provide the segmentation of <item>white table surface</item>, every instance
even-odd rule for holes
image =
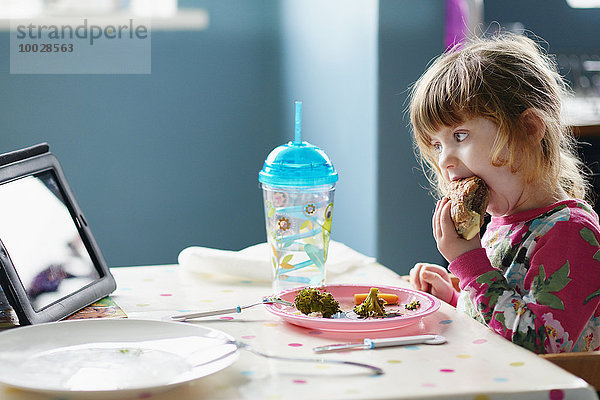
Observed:
[[[321,357],[368,363],[384,368],[385,374],[377,377],[357,367],[320,364],[294,363],[265,359],[242,350],[239,359],[228,368],[209,376],[162,393],[141,392],[137,398],[168,399],[249,399],[253,400],[318,399],[548,399],[597,399],[596,393],[587,383],[493,333],[477,322],[459,313],[444,302],[439,310],[415,325],[374,334],[321,332],[288,324],[259,306],[231,315],[210,317],[194,323],[221,330],[258,349],[273,354],[303,357],[315,357],[311,347],[341,342],[360,341],[366,337],[388,337],[426,333],[443,334],[449,343],[436,346],[423,345],[326,354]],[[170,315],[188,311],[200,311],[252,303],[271,293],[270,283],[188,271],[177,265],[164,266],[112,268],[118,287],[111,297],[120,305],[130,318],[168,320]],[[375,262],[361,267],[352,269],[328,282],[373,285],[407,286],[406,282],[394,272]],[[0,398],[15,400],[48,398],[41,395],[0,385]]]

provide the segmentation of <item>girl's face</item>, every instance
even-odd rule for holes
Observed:
[[[431,136],[431,144],[438,155],[437,161],[444,179],[449,182],[460,178],[466,178],[474,175],[478,176],[485,181],[489,188],[489,203],[487,212],[494,216],[507,215],[533,208],[531,192],[519,173],[511,173],[509,165],[493,166],[491,162],[491,151],[498,132],[498,127],[494,122],[481,117],[468,120],[459,125],[451,127],[444,127]],[[507,154],[501,154],[501,159],[503,159]]]

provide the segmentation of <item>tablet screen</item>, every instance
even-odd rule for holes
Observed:
[[[42,172],[4,183],[0,185],[0,237],[31,303],[34,310],[39,311],[91,283],[100,277],[71,215],[57,182],[55,173],[50,169]]]

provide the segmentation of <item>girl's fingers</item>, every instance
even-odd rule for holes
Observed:
[[[447,281],[440,275],[434,272],[428,271],[424,271],[421,278],[431,286],[431,293],[435,296],[446,302],[450,301],[452,297],[451,283]]]
[[[447,275],[447,273],[444,268],[440,266],[435,264],[423,263],[417,263],[410,271],[409,275],[409,279],[410,283],[415,289],[427,292],[431,290],[431,285],[427,282],[422,279],[422,274],[426,271],[431,269],[444,271]]]
[[[425,264],[421,263],[417,263],[411,270],[410,273],[409,278],[410,276],[410,282],[413,287],[418,290],[423,290],[423,284],[420,277],[422,269],[424,269]]]
[[[443,267],[437,264],[421,263],[417,263],[411,270],[409,274],[409,279],[411,284],[415,289],[431,293],[444,300],[445,302],[450,300],[445,298],[451,296],[452,292],[449,288],[452,286],[450,277],[448,271]]]
[[[413,287],[418,290],[420,290],[420,283],[418,280],[418,272],[419,264],[417,264],[410,270],[409,277],[409,281],[412,287]]]
[[[427,283],[428,282],[423,282],[421,291],[428,293],[431,293],[432,289],[431,284]]]
[[[428,268],[424,267],[419,270],[419,281],[420,279],[422,289],[420,290],[430,293],[432,288],[430,283],[425,279],[424,280],[424,276],[428,274],[427,269]]]
[[[432,220],[432,229],[434,237],[434,238],[437,242],[441,236],[441,232],[439,224],[439,214],[442,204],[442,200],[439,200],[436,205],[436,206]]]
[[[445,281],[450,283],[451,281],[449,273],[446,268],[443,267],[439,265],[434,264],[431,264],[427,265],[427,271],[431,273],[433,273],[439,276]]]
[[[432,232],[435,240],[437,240],[436,225],[436,218],[437,212],[440,202],[441,201],[437,201],[436,204],[432,217],[431,226],[432,224]]]
[[[434,286],[436,286],[436,284],[441,284],[445,282],[445,280],[438,274],[432,271],[426,270],[424,270],[421,274],[421,278],[423,282],[426,282]]]
[[[438,241],[442,238],[443,234],[442,216],[446,207],[450,207],[450,203],[448,198],[444,197],[437,203],[436,208],[434,214],[433,226],[434,236],[435,240]]]
[[[451,205],[451,204],[448,200],[443,206],[440,212],[440,227],[447,232],[455,232],[454,224],[451,217],[451,211],[450,213]]]

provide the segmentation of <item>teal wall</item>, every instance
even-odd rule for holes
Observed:
[[[59,158],[109,266],[175,263],[180,249],[194,245],[236,250],[265,240],[261,191],[257,182],[257,173],[270,150],[290,139],[293,133],[293,100],[304,100],[304,138],[326,150],[342,176],[337,187],[332,237],[371,256],[376,254],[376,162],[377,1],[310,2],[247,0],[208,0],[183,4],[203,7],[210,15],[210,27],[201,31],[152,31],[152,73],[148,75],[10,75],[8,57],[0,66],[0,103],[4,117],[0,143],[0,151],[8,151],[46,140]],[[1,32],[0,51],[8,55],[8,32]]]
[[[508,27],[515,23],[520,23],[525,29],[534,33],[548,43],[549,52],[573,54],[584,53],[590,55],[600,53],[600,8],[576,9],[569,6],[565,0],[484,0],[485,26],[493,23]]]
[[[416,262],[425,262],[443,263],[432,236],[431,223],[434,200],[429,194],[429,185],[415,159],[409,127],[409,119],[406,113],[408,89],[425,70],[429,61],[442,52],[444,44],[444,2],[440,0],[381,0],[379,7],[379,74],[378,97],[378,144],[377,257],[380,262],[402,273],[407,273]]]
[[[300,1],[282,1],[281,11],[282,19],[284,104],[291,105],[294,99],[304,100],[303,138],[323,148],[332,160],[340,176],[336,189],[332,231],[332,237],[365,254],[375,256],[376,250],[377,142],[377,50],[378,2],[359,0],[304,0]],[[292,137],[293,107],[287,105],[285,113],[287,139]]]
[[[261,194],[256,176],[269,149],[281,142],[283,133],[279,10],[276,3],[268,1],[215,0],[202,2],[211,17],[210,28],[203,31],[172,32],[152,31],[152,73],[148,75],[9,75],[9,57],[3,57],[0,63],[0,99],[2,127],[0,134],[0,151],[8,151],[46,140],[61,162],[74,192],[110,266],[175,263],[180,250],[191,245],[238,249],[263,241],[265,236]],[[8,32],[1,32],[0,54],[9,55]]]
[[[304,138],[328,152],[340,174],[334,213],[333,238],[374,257],[403,274],[417,261],[442,262],[431,235],[430,220],[434,202],[413,153],[405,110],[408,87],[420,76],[430,59],[443,50],[443,0],[333,0],[329,1],[206,0],[193,3],[209,11],[210,27],[202,31],[152,31],[152,75],[10,75],[6,56],[0,64],[0,103],[3,123],[0,135],[0,151],[7,151],[46,140],[56,153],[110,266],[174,263],[181,249],[194,245],[236,250],[265,240],[261,191],[256,176],[271,148],[290,140],[293,130],[293,100],[304,100]],[[8,32],[0,33],[0,54],[8,54]]]

